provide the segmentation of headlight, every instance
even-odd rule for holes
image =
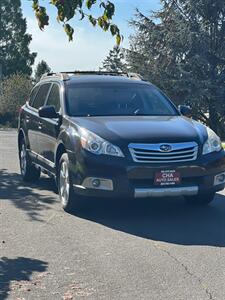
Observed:
[[[90,131],[86,130],[88,129],[81,128],[80,131],[81,144],[83,148],[92,153],[98,155],[102,154],[120,157],[124,157],[124,156],[120,148],[112,144],[95,134]]]
[[[222,148],[222,144],[220,139],[216,134],[214,131],[207,127],[208,138],[203,147],[203,154],[207,154],[213,152],[219,152]]]

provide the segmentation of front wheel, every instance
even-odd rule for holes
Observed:
[[[205,194],[194,196],[189,196],[185,197],[186,200],[188,204],[202,206],[207,205],[213,201],[215,197],[215,193],[211,193],[209,194]]]
[[[80,197],[74,193],[73,184],[72,185],[71,174],[69,168],[69,163],[68,154],[64,153],[61,158],[59,163],[58,174],[58,178],[57,183],[58,181],[58,187],[59,195],[62,206],[65,211],[70,212],[71,212],[78,208],[80,200]]]

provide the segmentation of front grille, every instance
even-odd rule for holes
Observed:
[[[198,151],[198,144],[194,142],[185,142],[187,143],[182,143],[160,144],[129,144],[129,149],[133,159],[135,162],[146,163],[167,163],[184,162],[193,161],[197,159]]]

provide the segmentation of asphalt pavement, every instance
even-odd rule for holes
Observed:
[[[17,150],[17,137],[15,131],[0,131],[0,293],[0,299],[32,300],[43,299],[51,300],[90,299],[119,299],[186,300],[225,299],[225,192],[218,194],[214,202],[207,207],[199,208],[190,207],[180,198],[132,200],[128,199],[90,199],[78,213],[68,214],[62,211],[52,180],[44,176],[35,184],[23,183],[20,179]]]

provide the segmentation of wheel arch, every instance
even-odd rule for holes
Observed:
[[[68,129],[62,131],[59,136],[57,146],[55,152],[55,165],[56,175],[58,168],[60,159],[62,155],[62,154],[67,153],[69,157],[70,162],[73,164],[77,163],[76,162],[76,151],[78,143],[78,139],[75,135],[74,137],[72,130],[71,132],[71,127],[66,128]]]
[[[55,161],[56,171],[57,171],[59,163],[61,156],[65,153],[67,153],[66,148],[62,142],[58,144],[57,149],[55,155]]]

